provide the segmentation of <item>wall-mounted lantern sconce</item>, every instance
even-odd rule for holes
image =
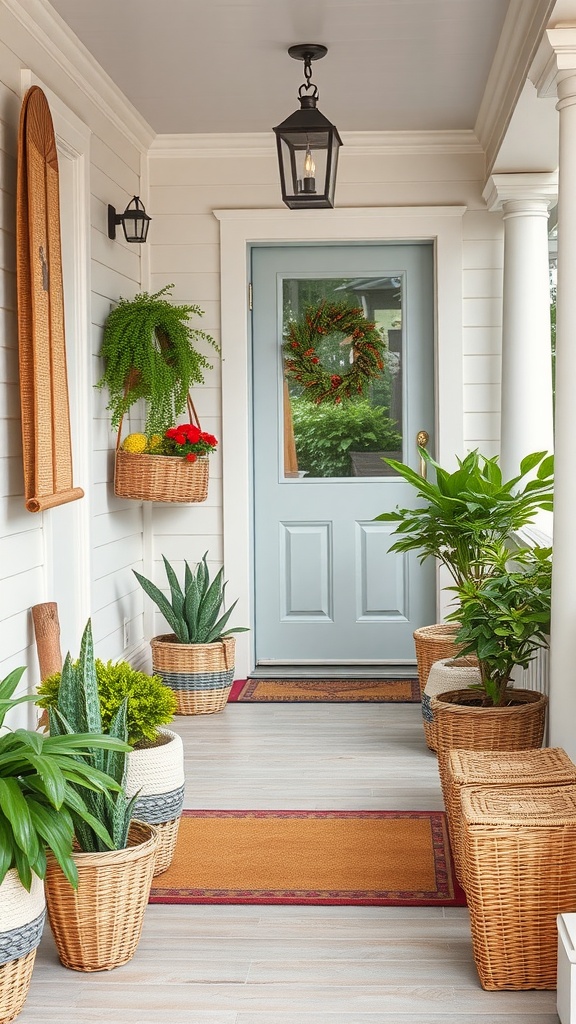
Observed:
[[[323,58],[327,52],[327,48],[320,44],[299,44],[288,48],[290,57],[304,61],[304,74],[306,81],[298,88],[301,108],[273,129],[276,135],[283,202],[291,209],[308,208],[332,208],[334,204],[338,151],[342,143],[336,127],[317,109],[316,105],[319,95],[316,85],[311,83],[311,61]]]
[[[116,225],[122,224],[126,241],[132,243],[142,243],[146,241],[149,225],[151,218],[147,214],[140,198],[135,195],[122,214],[117,214],[114,206],[108,205],[108,236],[111,240],[116,238]]]

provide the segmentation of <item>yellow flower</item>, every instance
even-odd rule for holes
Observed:
[[[122,443],[122,449],[131,453],[141,453],[147,448],[147,439],[145,435],[141,433],[135,433],[128,435]]]
[[[148,438],[147,445],[148,450],[153,451],[161,446],[163,440],[161,434],[153,434]]]

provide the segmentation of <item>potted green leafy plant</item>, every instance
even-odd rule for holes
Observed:
[[[95,733],[87,734],[45,736],[25,729],[5,730],[0,737],[0,1020],[11,1020],[20,1012],[27,996],[37,948],[43,929],[46,903],[43,882],[47,869],[46,850],[50,851],[72,890],[78,887],[78,873],[73,854],[75,829],[84,825],[93,829],[105,847],[111,848],[114,842],[104,824],[93,817],[85,798],[88,794],[103,801],[120,788],[116,781],[99,770],[91,761],[97,751],[119,752],[129,748],[121,741]],[[0,683],[0,729],[8,712],[20,702],[34,700],[33,694],[15,699],[13,695],[25,670],[19,667]]]
[[[96,386],[108,389],[112,427],[118,430],[115,473],[115,491],[118,496],[139,500],[194,502],[206,500],[208,477],[208,453],[215,449],[216,439],[202,430],[189,392],[193,386],[204,382],[204,371],[212,367],[199,345],[211,346],[219,353],[219,346],[210,335],[190,324],[190,318],[204,315],[197,305],[172,303],[168,298],[172,284],[153,294],[142,292],[130,300],[121,298],[107,317],[100,354],[104,361],[103,373]],[[144,434],[130,434],[121,445],[123,417],[140,398],[147,404]],[[196,430],[205,443],[185,451],[177,451],[166,432]],[[175,427],[177,419],[187,408],[191,423]]]
[[[134,570],[135,575],[145,592],[154,602],[173,632],[154,637],[151,642],[153,668],[174,691],[178,702],[178,714],[212,713],[224,710],[233,681],[235,662],[235,638],[230,634],[245,631],[244,627],[226,628],[237,601],[224,611],[225,584],[221,568],[211,581],[206,552],[194,572],[185,561],[184,581],[181,585],[173,568],[166,558],[162,555],[170,591],[169,598],[151,581]]]
[[[126,717],[127,700],[125,698],[110,723],[109,735],[120,742],[115,749],[96,751],[92,758],[93,770],[112,776],[117,788],[105,800],[99,792],[87,793],[85,800],[91,814],[90,820],[75,821],[76,852],[72,854],[80,882],[76,891],[54,857],[47,857],[46,894],[49,919],[60,959],[65,966],[82,971],[105,970],[121,965],[133,957],[140,937],[152,879],[157,843],[155,826],[132,818],[136,796],[128,797],[124,784],[128,751]],[[77,732],[101,735],[102,727],[90,620],[82,637],[79,660],[74,663],[68,653],[62,669],[57,705],[48,709],[50,736],[60,736],[69,741]],[[112,837],[112,850],[102,837],[102,828]]]
[[[490,561],[490,572],[483,577],[465,582],[455,589],[459,600],[459,609],[450,615],[458,621],[457,641],[462,644],[464,654],[474,653],[478,659],[478,682],[469,688],[440,693],[430,700],[435,723],[440,775],[444,789],[447,784],[449,750],[456,748],[475,750],[515,750],[541,747],[544,733],[547,696],[537,691],[513,687],[512,674],[516,667],[526,668],[539,649],[548,647],[551,601],[551,548],[518,549],[511,557],[503,555],[499,564]]]
[[[174,855],[184,798],[184,754],[181,736],[164,727],[171,722],[177,708],[177,702],[173,692],[158,675],[151,676],[134,668],[124,660],[114,663],[94,659],[102,726],[105,733],[111,726],[113,720],[125,701],[128,742],[133,748],[127,755],[125,785],[127,797],[137,796],[132,816],[157,826],[158,843],[154,875],[167,869]],[[45,709],[58,707],[61,676],[60,671],[46,678],[38,688],[38,705]]]
[[[544,452],[532,453],[522,460],[518,474],[505,482],[496,457],[488,458],[476,450],[468,453],[453,472],[443,469],[424,448],[419,448],[419,454],[431,473],[431,479],[424,478],[409,466],[391,459],[384,460],[414,488],[420,504],[412,508],[401,508],[381,514],[377,519],[397,524],[393,534],[398,537],[389,550],[400,552],[417,552],[421,562],[432,557],[445,567],[457,587],[494,574],[499,571],[503,551],[513,547],[512,535],[532,522],[539,511],[552,509],[553,457]],[[456,625],[442,623],[418,628],[414,635],[421,691],[424,691],[431,665],[438,660],[456,655],[461,648],[455,643]]]

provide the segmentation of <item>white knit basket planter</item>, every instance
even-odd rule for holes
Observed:
[[[181,737],[167,728],[157,730],[169,738],[169,742],[153,747],[133,750],[128,754],[127,763],[126,790],[129,797],[138,794],[133,816],[157,827],[159,835],[159,841],[154,871],[154,876],[166,870],[173,859],[184,798],[184,753]]]
[[[42,935],[46,911],[44,884],[36,875],[32,876],[31,892],[26,891],[14,869],[10,869],[0,887],[0,1024],[13,1020],[21,1011],[27,996],[36,954],[36,950]]]
[[[428,747],[433,751],[437,751],[436,728],[431,705],[431,698],[443,692],[467,688],[472,685],[480,683],[480,673],[478,667],[471,658],[444,658],[432,664],[422,696],[422,711],[424,731]]]

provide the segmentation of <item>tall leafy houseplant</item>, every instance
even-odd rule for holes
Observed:
[[[164,435],[165,431],[176,423],[176,418],[184,412],[191,387],[204,381],[203,371],[212,367],[198,346],[202,342],[220,352],[216,341],[207,333],[190,325],[190,318],[204,315],[197,305],[171,303],[165,296],[171,295],[172,284],[153,294],[142,292],[130,300],[121,298],[106,320],[100,354],[104,361],[104,372],[96,387],[108,389],[112,426],[118,429],[121,419],[136,401],[143,398],[146,403],[146,436]]]
[[[245,631],[244,627],[227,627],[237,600],[224,612],[225,581],[223,567],[211,581],[206,552],[194,571],[185,561],[183,586],[179,581],[175,570],[164,555],[163,560],[169,586],[170,598],[150,580],[135,571],[135,575],[145,592],[157,606],[173,632],[155,637],[151,642],[153,667],[174,690],[178,701],[178,711],[183,714],[206,713],[224,710],[233,680],[235,647],[234,633]]]

